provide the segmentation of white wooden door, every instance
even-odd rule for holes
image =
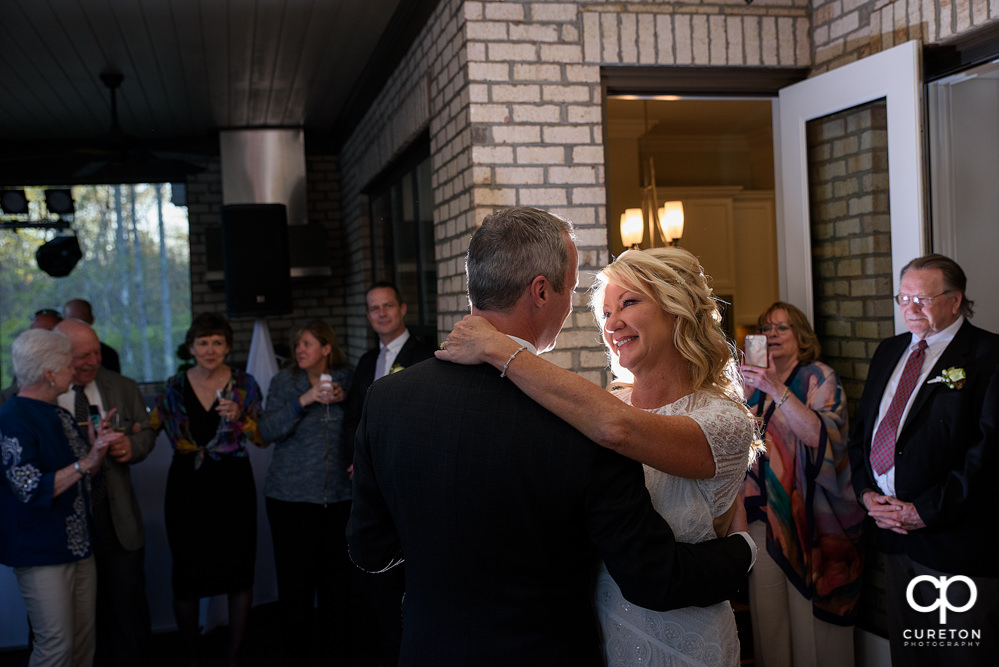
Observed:
[[[921,45],[915,40],[798,83],[781,90],[774,119],[778,179],[778,245],[781,258],[781,293],[783,298],[799,307],[814,322],[807,149],[806,122],[884,98],[887,104],[888,130],[889,196],[894,294],[898,291],[898,270],[911,259],[925,253],[928,248],[924,193],[923,108],[921,100]],[[906,329],[896,308],[895,327],[898,333]]]

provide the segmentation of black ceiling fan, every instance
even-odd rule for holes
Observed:
[[[124,132],[119,125],[117,105],[117,91],[125,77],[117,71],[105,71],[99,75],[102,82],[109,90],[110,98],[111,125],[108,133],[88,147],[81,149],[81,153],[90,155],[92,159],[74,172],[76,178],[92,182],[95,178],[102,182],[125,182],[134,181],[134,174],[143,174],[143,180],[158,181],[178,180],[184,176],[204,171],[204,167],[191,161],[191,155],[154,150]]]
[[[217,137],[171,137],[156,141],[128,134],[122,130],[118,119],[117,92],[125,78],[120,72],[109,70],[100,74],[100,79],[110,94],[110,127],[107,133],[87,139],[22,142],[5,142],[0,149],[0,185],[61,185],[160,182],[180,182],[190,175],[204,171],[208,160],[217,155]]]

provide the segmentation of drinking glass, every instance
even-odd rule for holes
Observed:
[[[319,379],[320,388],[327,397],[332,394],[332,379],[331,375],[323,373]],[[330,406],[327,402],[324,406],[325,410],[323,421],[327,424],[330,420]]]

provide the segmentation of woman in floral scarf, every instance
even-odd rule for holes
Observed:
[[[261,392],[253,377],[224,363],[233,341],[232,329],[223,316],[207,313],[195,317],[185,339],[197,365],[169,379],[150,420],[153,427],[164,429],[175,451],[168,475],[165,502],[165,524],[173,561],[172,579],[175,617],[192,664],[197,664],[198,617],[200,597],[228,594],[230,634],[228,663],[235,665],[252,602],[256,544],[256,494],[252,471],[245,446],[249,442],[260,444],[257,421],[261,406]]]
[[[860,545],[865,513],[853,494],[847,450],[848,436],[846,398],[834,369],[818,361],[819,342],[803,313],[791,304],[776,301],[758,319],[759,332],[767,336],[768,367],[742,366],[749,406],[763,421],[767,451],[752,467],[743,488],[751,534],[761,549],[751,575],[749,592],[756,658],[761,665],[805,664],[839,666],[853,664],[853,629],[864,556]]]

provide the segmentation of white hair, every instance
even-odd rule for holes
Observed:
[[[70,363],[72,357],[70,341],[65,335],[59,332],[42,329],[29,329],[18,336],[12,346],[12,359],[15,376],[20,387],[27,387],[42,381],[46,370],[58,371]]]

